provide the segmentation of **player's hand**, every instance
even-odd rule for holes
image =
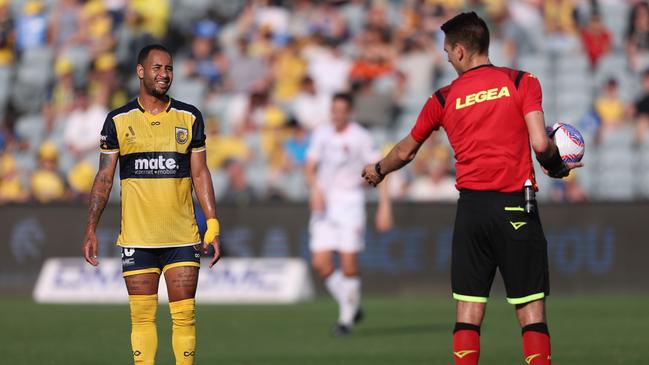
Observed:
[[[362,174],[362,176],[368,184],[374,187],[375,187],[382,181],[384,177],[379,175],[376,171],[375,166],[375,164],[369,164],[364,167]]]
[[[98,244],[95,232],[88,230],[85,235],[83,244],[82,248],[86,262],[94,266],[100,265],[97,259],[97,250]]]
[[[324,197],[320,191],[319,189],[314,187],[311,191],[310,196],[310,207],[311,211],[316,212],[324,212],[325,210],[325,202]]]
[[[378,232],[381,233],[388,231],[394,227],[394,221],[393,217],[392,210],[389,204],[379,204],[376,214],[375,219],[375,226]]]
[[[221,254],[220,249],[219,235],[220,233],[220,224],[216,218],[211,218],[206,221],[207,227],[204,237],[203,250],[206,255],[210,244],[214,247],[214,252],[213,257],[210,263],[209,267],[212,268],[219,259]]]
[[[217,263],[220,258],[221,254],[219,238],[217,235],[209,245],[207,242],[204,242],[204,247],[203,245],[204,253],[208,253],[208,248],[210,244],[213,246],[214,252],[213,256],[211,262],[210,260],[209,268],[211,268]]]

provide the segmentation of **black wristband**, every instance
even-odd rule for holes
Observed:
[[[374,167],[375,171],[380,178],[382,179],[386,176],[381,172],[380,162],[377,162]]]
[[[561,178],[567,176],[569,173],[569,169],[564,162],[561,157],[558,148],[555,147],[554,152],[549,159],[545,160],[540,159],[537,155],[537,159],[540,164],[544,168],[548,171],[548,175],[554,178]]]

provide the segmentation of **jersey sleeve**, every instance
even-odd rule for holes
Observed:
[[[192,139],[190,143],[190,147],[193,152],[198,152],[205,151],[206,147],[205,141],[206,139],[204,121],[201,113],[197,109],[194,111],[195,119],[192,126]]]
[[[527,114],[534,111],[543,111],[542,104],[542,92],[539,80],[533,75],[529,73],[526,73],[521,81],[520,90],[522,93],[522,107],[523,115]]]
[[[119,153],[119,145],[117,133],[115,124],[113,119],[110,114],[106,119],[102,128],[100,135],[100,151],[103,153]]]
[[[323,146],[322,129],[317,128],[314,132],[310,142],[307,148],[306,155],[306,159],[312,161],[318,162],[321,158]]]
[[[411,131],[411,135],[417,142],[422,143],[428,138],[433,131],[438,130],[441,125],[441,121],[443,113],[443,109],[439,101],[433,96],[431,96],[426,103],[420,112],[415,125]]]

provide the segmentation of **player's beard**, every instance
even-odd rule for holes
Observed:
[[[144,83],[145,89],[148,94],[158,98],[165,96],[169,89],[171,85],[171,80],[169,81],[169,85],[166,89],[158,86],[157,85],[155,80],[151,81],[153,82],[146,82]]]

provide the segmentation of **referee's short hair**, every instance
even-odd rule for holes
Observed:
[[[446,22],[441,26],[441,30],[445,33],[447,43],[451,45],[458,43],[462,44],[467,50],[479,53],[487,56],[489,47],[490,39],[489,31],[485,21],[474,12],[467,12],[461,13]]]
[[[160,44],[151,44],[142,48],[138,54],[137,60],[137,64],[144,65],[144,63],[148,56],[151,51],[156,50],[162,51],[165,52],[171,56],[171,52],[164,46]]]

